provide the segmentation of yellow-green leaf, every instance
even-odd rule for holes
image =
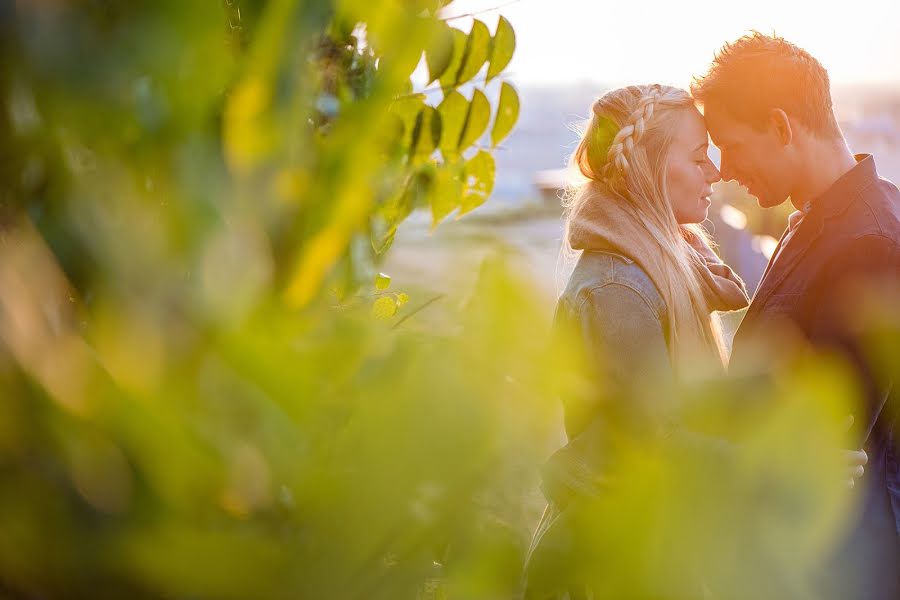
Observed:
[[[481,21],[476,19],[468,36],[465,49],[456,79],[456,84],[465,83],[472,79],[477,74],[488,59],[489,49],[491,38],[488,27]]]
[[[387,6],[386,3],[368,0],[368,11],[373,15],[371,19],[364,18],[366,25],[366,43],[379,56],[378,63],[379,79],[392,87],[401,84],[404,79],[408,79],[421,61],[423,51],[430,42],[434,33],[434,21],[409,14],[401,14],[397,5]]]
[[[427,85],[439,79],[447,70],[450,66],[454,57],[454,45],[455,37],[452,29],[442,22],[439,30],[435,35],[430,46],[425,52],[425,57],[429,75]]]
[[[451,32],[453,36],[453,50],[452,57],[449,64],[439,79],[441,86],[445,87],[454,86],[458,83],[457,76],[463,61],[464,54],[466,49],[468,36],[460,30],[455,28],[451,28]]]
[[[273,150],[276,138],[268,117],[272,100],[272,91],[267,81],[256,77],[249,77],[238,85],[228,98],[226,103],[223,126],[225,154],[229,164],[235,171],[248,172],[260,165]]]
[[[509,63],[515,50],[516,42],[515,33],[510,23],[505,17],[501,16],[498,23],[496,32],[491,41],[490,48],[490,62],[487,73],[487,79],[488,81],[500,74]]]
[[[431,192],[435,184],[437,169],[434,163],[427,162],[419,166],[419,167],[410,179],[408,184],[404,192],[403,202],[405,211],[429,206]]]
[[[482,150],[466,163],[463,170],[465,190],[461,202],[458,216],[462,216],[480,206],[489,198],[494,186],[496,167],[495,160],[491,154]]]
[[[332,225],[316,235],[306,244],[295,268],[289,284],[285,291],[285,297],[290,307],[298,308],[306,305],[315,295],[318,291],[321,283],[328,271],[338,260],[347,247],[349,234],[338,226]]]
[[[437,171],[431,191],[430,198],[432,213],[432,228],[434,228],[454,210],[458,207],[461,199],[463,188],[462,173],[458,165],[453,164],[444,166]]]
[[[381,290],[387,289],[390,285],[391,281],[391,277],[384,273],[378,273],[375,278],[375,285],[376,289]]]
[[[441,118],[438,112],[432,107],[426,106],[417,116],[413,130],[412,139],[412,144],[413,154],[419,157],[428,156],[436,149],[439,143],[441,135]]]
[[[403,143],[404,147],[410,147],[417,118],[425,106],[425,97],[422,93],[395,100],[390,106],[389,111],[400,119],[404,127],[404,138]]]
[[[504,82],[502,86],[496,115],[491,135],[492,146],[496,147],[512,130],[518,120],[520,108],[519,97],[514,87],[508,83]]]
[[[397,311],[397,302],[392,296],[381,296],[373,302],[372,311],[373,316],[377,319],[387,319],[393,316]]]
[[[463,95],[454,90],[448,93],[437,109],[441,117],[442,129],[440,145],[440,149],[446,159],[451,160],[458,155],[460,148],[460,142],[469,104]]]
[[[473,97],[468,110],[462,134],[461,134],[458,147],[461,152],[476,142],[486,130],[490,120],[491,107],[487,97],[479,89],[474,90]]]

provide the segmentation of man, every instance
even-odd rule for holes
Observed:
[[[871,373],[847,318],[859,300],[860,279],[900,281],[900,191],[889,181],[879,178],[872,156],[851,154],[834,116],[827,72],[815,58],[782,38],[754,33],[722,47],[707,74],[693,83],[691,92],[702,105],[711,139],[720,148],[722,180],[738,180],[766,208],[778,206],[789,199],[796,208],[735,338],[731,364],[736,367],[749,358],[754,336],[774,323],[790,323],[815,347],[840,349],[858,369],[866,394],[866,412],[861,424],[869,460],[863,480],[860,513],[831,563],[823,571],[816,592],[831,598],[900,599],[900,474],[897,449],[892,446],[897,391]]]

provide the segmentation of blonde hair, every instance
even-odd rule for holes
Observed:
[[[699,225],[678,225],[667,194],[666,175],[670,147],[680,120],[687,110],[695,109],[694,101],[686,90],[660,85],[625,87],[610,91],[594,102],[591,117],[571,161],[587,181],[571,189],[564,200],[566,225],[564,249],[572,253],[570,234],[573,223],[586,203],[600,201],[621,201],[625,210],[647,232],[647,246],[659,249],[662,266],[661,281],[654,281],[668,309],[670,339],[669,350],[676,367],[679,358],[709,351],[724,365],[726,358],[719,317],[709,309],[698,270],[700,259],[687,240],[696,235],[708,243],[708,233]],[[640,262],[642,257],[631,257]]]

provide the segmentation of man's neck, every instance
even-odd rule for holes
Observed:
[[[856,160],[843,139],[833,141],[829,140],[811,139],[807,144],[805,155],[805,163],[802,167],[803,176],[797,187],[791,195],[791,202],[797,210],[803,210],[804,206],[826,192],[839,179],[856,165]]]

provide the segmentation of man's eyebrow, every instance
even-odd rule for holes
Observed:
[[[693,150],[695,151],[708,147],[708,142],[704,142],[700,144]]]

